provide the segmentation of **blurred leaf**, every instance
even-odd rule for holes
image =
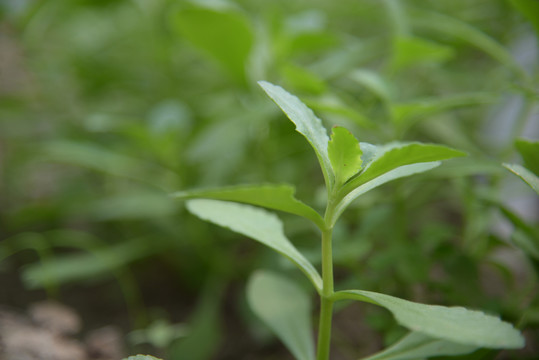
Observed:
[[[511,69],[523,79],[527,79],[527,74],[515,60],[506,48],[490,37],[478,29],[466,23],[454,18],[434,12],[416,9],[412,12],[413,20],[411,23],[415,26],[431,31],[437,31],[449,36],[460,39],[473,45],[482,50],[504,65]]]
[[[216,60],[237,79],[244,83],[246,79],[246,65],[254,39],[253,31],[247,17],[242,13],[231,8],[224,8],[216,9],[191,7],[179,10],[172,19],[174,27],[178,30],[179,34],[197,47]]]
[[[313,283],[319,291],[322,286],[322,281],[320,276],[317,271],[309,261],[300,253],[284,235],[282,222],[275,215],[264,210],[247,205],[215,200],[198,199],[187,201],[187,207],[189,211],[200,218],[252,238],[275,250],[289,259],[297,265]]]
[[[443,112],[454,108],[492,103],[495,99],[492,95],[484,93],[469,93],[467,94],[459,94],[442,98],[440,97],[423,99],[391,104],[391,108],[392,118],[398,126],[407,127],[419,119],[424,118],[430,115]]]
[[[522,166],[518,164],[510,164],[504,163],[503,166],[518,176],[524,181],[539,195],[539,177],[532,172]]]
[[[367,70],[361,69],[363,70],[355,70],[349,75],[351,79],[357,82],[366,88],[378,97],[385,102],[391,102],[392,96],[390,86],[381,76],[381,75],[373,71]]]
[[[536,175],[539,176],[539,141],[533,141],[525,139],[517,139],[515,142],[515,146],[522,157],[524,162],[524,166],[531,171]]]
[[[527,20],[531,22],[531,23],[535,29],[536,35],[539,39],[539,2],[535,0],[510,0],[510,2]]]
[[[447,46],[441,45],[435,42],[412,36],[398,36],[394,39],[393,48],[393,56],[390,63],[390,68],[394,71],[398,71],[404,68],[421,63],[440,63],[445,61],[452,57],[454,52],[452,48]]]
[[[268,208],[282,211],[302,216],[312,221],[320,227],[325,226],[322,217],[313,209],[294,197],[295,188],[289,185],[253,185],[226,187],[222,188],[193,190],[177,192],[171,196],[182,199],[203,198],[239,202]]]
[[[435,356],[450,356],[467,354],[474,351],[479,347],[460,344],[430,337],[419,332],[411,332],[391,346],[380,352],[362,359],[363,360],[409,360],[422,359]]]
[[[113,274],[114,271],[126,265],[135,260],[149,256],[161,248],[155,245],[149,246],[148,239],[145,238],[140,240],[128,242],[116,245],[111,245],[101,249],[89,250],[85,253],[78,252],[70,255],[63,255],[49,258],[42,263],[37,263],[31,264],[25,267],[22,273],[23,281],[28,288],[38,288],[46,286],[51,283],[60,284],[76,281],[84,280],[108,274]]]
[[[81,143],[65,140],[59,140],[45,144],[42,148],[42,154],[44,158],[50,161],[60,162],[88,168],[104,172],[112,175],[130,178],[145,182],[165,189],[169,186],[166,179],[177,178],[178,175],[156,165],[131,157],[118,154],[96,145],[87,143]]]
[[[146,343],[156,347],[159,349],[163,349],[169,346],[172,342],[189,334],[189,329],[187,325],[181,323],[179,324],[170,324],[168,320],[164,319],[159,319],[154,321],[144,329],[141,329],[133,331],[128,334],[128,338],[131,344],[136,345],[144,344]]]
[[[283,74],[285,78],[287,83],[293,88],[315,94],[323,93],[326,89],[326,83],[315,74],[301,67],[289,64],[288,64],[283,67]]]
[[[159,218],[171,215],[176,209],[174,202],[164,194],[146,193],[142,191],[137,193],[113,196],[91,202],[84,207],[83,214],[100,221],[119,220],[147,219],[152,218]]]
[[[303,290],[290,280],[279,275],[269,272],[258,271],[251,276],[247,289],[248,302],[253,312],[267,324],[298,360],[315,360],[314,343],[311,332],[311,299]]]
[[[335,177],[336,184],[344,184],[346,181],[359,172],[362,166],[362,151],[359,142],[350,131],[342,127],[334,127],[332,133],[331,139],[328,144],[328,152]]]
[[[399,324],[412,330],[432,337],[462,344],[496,349],[507,348],[522,348],[524,344],[524,338],[511,324],[501,321],[498,317],[487,315],[482,312],[470,310],[460,307],[448,307],[415,303],[388,295],[362,290],[346,290],[337,292],[336,296],[340,299],[353,299],[372,303],[386,308],[394,315]]]
[[[264,81],[260,81],[259,84],[267,94],[283,111],[296,126],[296,130],[304,136],[314,149],[319,160],[324,176],[326,183],[331,187],[334,181],[334,176],[328,154],[327,147],[329,140],[326,129],[324,128],[320,119],[316,117],[314,113],[295,96],[290,94],[280,87]]]

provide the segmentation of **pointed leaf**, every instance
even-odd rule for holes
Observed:
[[[311,301],[309,296],[293,282],[286,278],[270,272],[257,271],[251,278],[247,288],[248,302],[253,312],[267,324],[298,360],[314,360],[314,342],[311,333]]]
[[[438,161],[467,155],[465,153],[445,146],[434,144],[410,143],[396,143],[380,147],[379,155],[370,163],[358,177],[354,179],[350,186],[355,187],[373,179],[385,173],[401,166],[419,163]]]
[[[296,130],[304,136],[314,149],[319,160],[325,178],[326,184],[332,186],[334,180],[334,176],[328,154],[327,148],[329,140],[326,129],[324,128],[320,119],[299,99],[295,96],[289,93],[280,87],[264,81],[258,81],[259,84],[267,94],[283,111],[296,126]]]
[[[515,145],[522,158],[524,162],[524,166],[531,171],[536,175],[539,176],[539,141],[533,141],[525,139],[516,139]]]
[[[336,299],[352,299],[369,302],[386,308],[394,315],[398,323],[412,330],[437,338],[463,344],[489,348],[522,348],[524,344],[524,338],[511,324],[502,321],[497,317],[485,314],[479,311],[468,310],[462,307],[447,307],[435,305],[429,305],[412,302],[388,295],[362,290],[347,290],[336,293]]]
[[[350,178],[358,173],[362,165],[362,151],[360,148],[358,140],[346,129],[342,127],[334,127],[331,139],[328,144],[328,153],[335,176],[335,180],[337,184],[343,184]]]
[[[298,266],[307,276],[320,292],[322,285],[322,281],[320,276],[314,267],[292,244],[284,235],[282,223],[277,216],[262,209],[246,205],[235,203],[216,200],[196,199],[187,202],[187,207],[190,212],[202,219],[227,228],[256,240],[273,249],[288,258]]]
[[[503,166],[518,176],[528,184],[535,192],[539,194],[539,177],[529,170],[522,166],[518,164],[503,164]]]
[[[430,337],[424,334],[417,332],[411,332],[387,349],[361,360],[410,360],[426,358],[434,356],[450,356],[468,354],[479,348],[471,345],[465,345]]]
[[[319,227],[323,227],[324,223],[322,217],[313,209],[294,197],[295,190],[294,187],[285,184],[281,185],[275,185],[270,184],[266,185],[254,185],[227,187],[214,189],[204,189],[179,192],[172,194],[173,197],[186,199],[197,198],[202,198],[240,202],[286,212],[302,216],[312,221]]]
[[[330,223],[334,224],[340,215],[351,202],[364,193],[389,181],[414,174],[426,171],[440,165],[438,160],[442,160],[465,155],[465,153],[444,146],[432,144],[410,143],[404,144],[396,143],[380,147],[372,148],[372,145],[368,147],[371,159],[360,174],[345,184],[341,193],[342,198],[336,208]],[[364,147],[363,142],[360,146]],[[374,150],[375,154],[371,155]]]

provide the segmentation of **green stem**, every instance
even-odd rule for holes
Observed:
[[[332,243],[332,228],[325,228],[322,233],[322,273],[323,285],[321,299],[321,303],[319,325],[317,360],[329,360],[333,305],[333,301],[332,297],[334,293],[333,274]]]

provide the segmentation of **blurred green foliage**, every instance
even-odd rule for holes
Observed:
[[[344,125],[361,141],[380,143],[401,140],[443,143],[471,154],[424,175],[402,180],[366,195],[347,212],[334,231],[337,287],[353,286],[424,302],[482,307],[520,325],[528,339],[529,349],[507,354],[510,358],[533,358],[538,345],[537,254],[539,230],[537,196],[525,183],[502,167],[501,163],[517,163],[537,172],[536,155],[525,149],[538,138],[538,16],[535,1],[393,0],[292,1],[230,0],[3,0],[0,6],[0,276],[18,276],[27,290],[41,288],[60,299],[81,284],[90,295],[98,283],[117,280],[135,329],[150,325],[151,308],[160,307],[171,313],[171,323],[186,322],[193,331],[160,352],[178,360],[183,349],[201,349],[198,359],[227,359],[255,353],[257,359],[286,358],[273,340],[246,309],[243,290],[248,274],[261,267],[287,272],[290,265],[231,234],[184,215],[183,205],[169,197],[170,192],[220,185],[269,182],[298,184],[298,197],[316,208],[324,203],[323,181],[309,148],[257,86],[256,80],[270,80],[294,92],[325,121],[325,126]],[[361,308],[361,314],[378,332],[360,335],[344,321],[335,325],[336,331],[351,339],[367,336],[372,344],[392,343],[404,332],[382,310]],[[287,233],[315,264],[321,260],[314,230],[307,223],[284,216]],[[364,345],[355,349],[341,347],[334,359],[358,357],[376,349]],[[28,300],[5,289],[0,301],[15,306]],[[304,197],[311,193],[321,194],[317,200]],[[353,306],[339,311],[358,314]]]

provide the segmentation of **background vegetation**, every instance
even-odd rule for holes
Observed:
[[[517,152],[538,138],[538,5],[535,1],[387,0],[293,1],[57,0],[5,0],[0,3],[0,304],[18,308],[50,296],[79,310],[87,329],[112,323],[123,328],[130,351],[150,351],[170,359],[285,359],[289,356],[246,306],[244,286],[252,270],[265,267],[297,276],[289,264],[239,236],[203,222],[186,213],[182,203],[167,197],[171,192],[193,188],[244,183],[285,182],[298,186],[298,197],[316,208],[324,203],[323,180],[311,151],[279,110],[255,84],[262,79],[278,84],[297,95],[323,118],[326,126],[345,125],[359,140],[377,144],[401,140],[441,143],[470,153],[467,158],[450,161],[434,171],[391,183],[362,197],[338,224],[335,234],[336,287],[351,285],[423,302],[481,308],[518,325],[528,339],[525,350],[503,353],[504,358],[532,359],[539,353],[539,308],[537,278],[539,251],[538,194],[500,164],[506,162],[525,163]],[[405,334],[384,310],[358,305],[339,308],[334,329],[335,359],[350,359],[369,354]],[[282,215],[288,236],[315,263],[320,260],[316,232],[306,222]],[[526,165],[537,174],[538,161],[528,160]]]

